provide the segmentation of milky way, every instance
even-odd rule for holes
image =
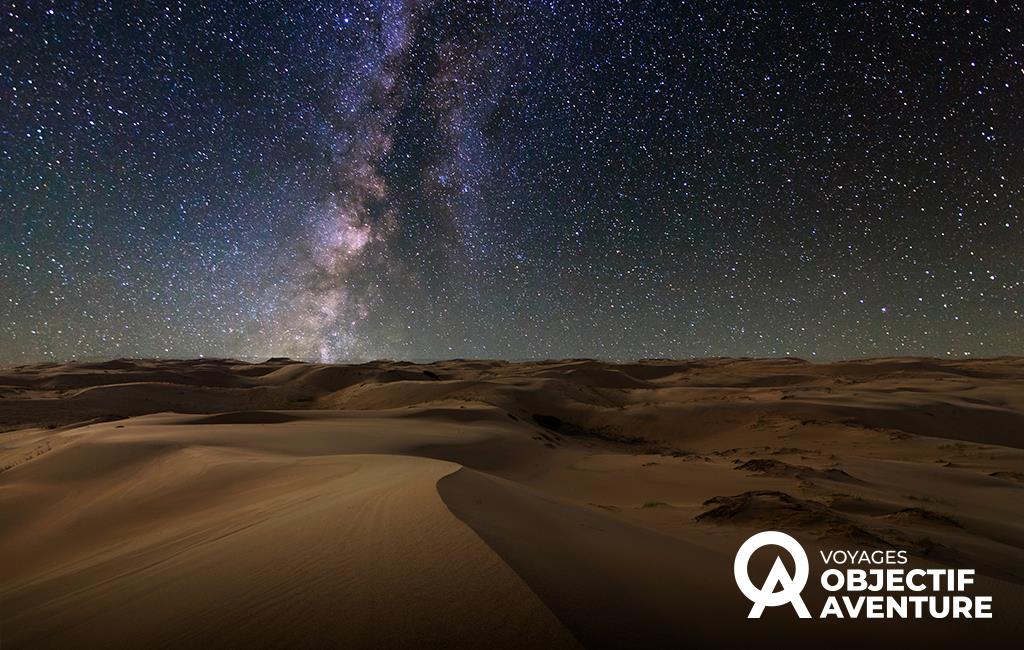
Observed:
[[[112,2],[7,4],[2,11],[0,73],[0,361],[129,356],[287,356],[333,360],[375,358],[775,355],[827,358],[890,354],[965,355],[1019,354],[1024,336],[1024,110],[1024,9],[1020,3],[882,3],[544,2],[391,1],[343,3],[164,3],[135,8]]]
[[[271,346],[295,357],[328,360],[345,359],[368,354],[359,327],[367,318],[380,283],[389,266],[389,237],[397,226],[397,215],[390,205],[388,182],[379,169],[392,155],[395,118],[403,99],[403,71],[412,37],[414,10],[398,2],[380,7],[380,21],[358,39],[358,46],[352,52],[340,51],[334,56],[356,62],[326,88],[326,121],[321,135],[327,156],[326,195],[314,211],[308,224],[309,250],[302,260],[294,299],[270,319],[279,331]],[[351,23],[351,16],[341,16],[341,24]],[[273,305],[281,296],[268,296]]]

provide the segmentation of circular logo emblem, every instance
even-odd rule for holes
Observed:
[[[747,539],[737,552],[734,563],[734,575],[737,585],[744,596],[754,603],[747,618],[759,618],[765,607],[776,607],[791,603],[800,618],[811,618],[810,614],[800,595],[809,578],[809,562],[803,547],[790,535],[776,531],[764,531],[756,534]],[[777,557],[763,585],[758,589],[749,578],[748,565],[753,553],[766,546],[782,547],[792,557],[795,567],[795,574],[791,576],[781,558]]]

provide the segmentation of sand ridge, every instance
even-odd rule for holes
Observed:
[[[151,418],[140,435],[103,424],[80,433],[79,439],[35,462],[10,469],[3,508],[21,514],[0,543],[5,567],[0,609],[16,613],[5,620],[5,642],[17,646],[159,647],[317,646],[329,639],[356,645],[400,645],[419,638],[430,647],[468,646],[486,629],[489,637],[504,647],[574,647],[574,641],[540,600],[474,533],[450,514],[435,490],[436,482],[459,466],[443,461],[395,454],[325,453],[298,455],[301,433],[291,439],[287,452],[245,447],[245,429],[215,436],[216,444],[168,442],[168,435]]]

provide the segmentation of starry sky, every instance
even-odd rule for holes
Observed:
[[[814,359],[891,355],[982,356],[1024,353],[1024,8],[1022,2],[711,2],[672,0],[367,0],[359,2],[16,1],[0,7],[0,362],[122,357],[290,357],[334,361],[369,359],[754,356],[794,355]]]

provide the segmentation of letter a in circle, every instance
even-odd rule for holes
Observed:
[[[743,594],[754,603],[747,618],[760,618],[764,608],[791,604],[800,618],[811,618],[810,614],[800,595],[809,578],[809,564],[807,556],[803,548],[793,537],[779,531],[763,531],[747,539],[737,552],[734,563],[734,575],[737,585]],[[765,546],[778,546],[784,549],[792,556],[795,566],[795,574],[790,576],[781,557],[777,557],[764,583],[760,589],[754,586],[749,577],[748,565],[753,553]]]

